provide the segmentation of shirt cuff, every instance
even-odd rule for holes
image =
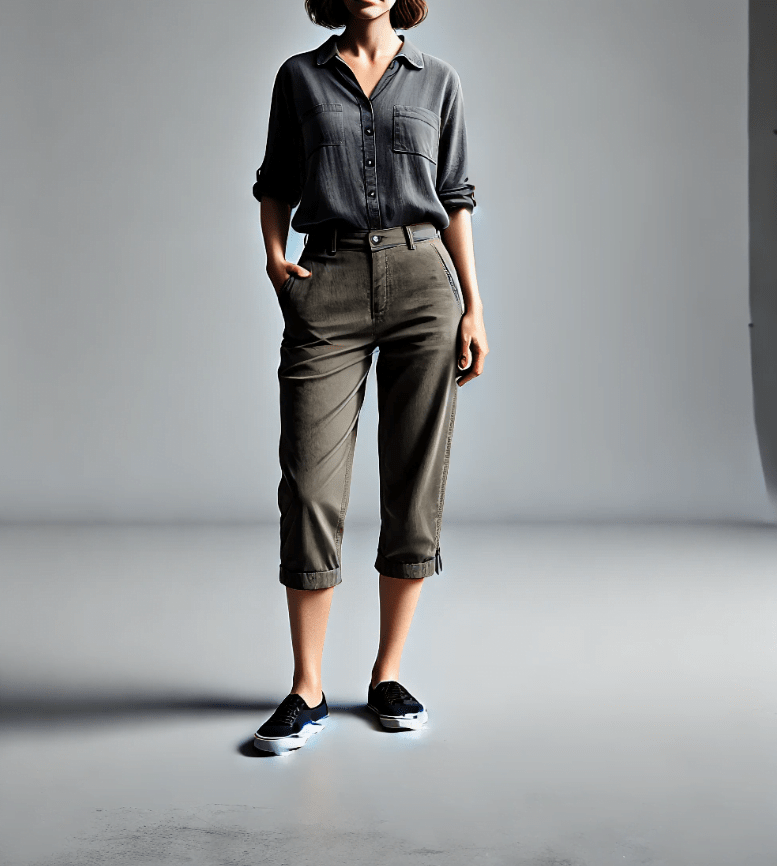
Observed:
[[[292,208],[296,207],[300,201],[300,196],[288,189],[277,183],[273,183],[270,178],[259,175],[252,188],[253,197],[259,202],[264,196],[277,199],[289,204]]]
[[[468,185],[468,186],[438,194],[444,208],[448,211],[452,211],[463,207],[472,213],[477,204],[474,195],[474,185]]]

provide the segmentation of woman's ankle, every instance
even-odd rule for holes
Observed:
[[[321,684],[315,685],[303,684],[297,685],[292,685],[291,693],[299,694],[310,708],[316,706],[321,702],[323,695]]]

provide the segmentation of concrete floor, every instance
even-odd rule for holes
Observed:
[[[0,531],[2,709],[0,840],[3,866],[190,864],[457,864],[774,866],[777,862],[777,531],[774,526],[674,526],[448,525],[442,531],[444,574],[427,578],[404,655],[401,680],[429,709],[430,724],[420,732],[386,732],[364,707],[378,630],[377,572],[373,569],[376,528],[347,525],[343,549],[344,583],[335,590],[324,661],[324,687],[332,712],[329,726],[301,750],[283,758],[264,757],[252,747],[252,734],[290,689],[292,668],[285,591],[278,581],[276,527],[7,527]]]

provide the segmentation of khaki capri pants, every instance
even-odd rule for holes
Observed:
[[[433,223],[343,233],[332,230],[309,234],[298,264],[313,272],[311,277],[290,276],[277,293],[285,324],[278,368],[281,428],[279,454],[282,477],[277,491],[280,514],[280,582],[288,587],[313,591],[341,584],[341,551],[359,417],[373,356],[377,350],[378,440],[381,527],[374,566],[379,573],[397,578],[419,579],[442,571],[440,538],[457,398],[457,356],[460,321],[464,311],[459,281],[452,259]]]

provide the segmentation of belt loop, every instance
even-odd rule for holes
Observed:
[[[337,247],[337,226],[333,226],[330,238],[330,243],[328,253],[333,256],[336,255]]]
[[[408,225],[404,225],[403,228],[406,236],[408,248],[412,250],[416,249],[411,227]]]

